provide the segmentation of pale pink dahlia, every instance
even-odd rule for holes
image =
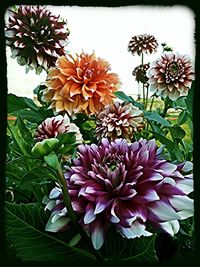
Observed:
[[[144,126],[142,125],[143,121],[143,111],[134,106],[130,103],[128,104],[122,103],[122,104],[116,101],[113,105],[107,106],[104,111],[100,112],[98,116],[97,117],[96,123],[97,125],[96,129],[97,139],[101,139],[105,137],[112,141],[116,139],[117,138],[124,138],[128,140],[129,142],[133,138],[133,134],[137,131],[139,127]]]
[[[99,146],[94,144],[90,145],[79,145],[79,157],[73,160],[72,166],[65,174],[66,181],[71,199],[72,206],[79,219],[79,222],[90,236],[95,249],[99,249],[103,245],[106,233],[110,225],[114,224],[117,230],[124,237],[129,239],[144,236],[148,236],[152,235],[148,228],[147,224],[149,223],[173,236],[179,229],[179,224],[178,220],[185,219],[193,215],[193,200],[187,196],[193,189],[193,182],[191,172],[192,168],[192,164],[188,162],[176,165],[168,162],[160,157],[161,149],[158,149],[154,140],[149,141],[142,139],[131,144],[122,139],[116,139],[113,143],[104,138]],[[50,193],[46,208],[52,211],[51,216],[46,227],[47,231],[57,231],[64,230],[69,220],[66,209],[63,203],[62,191],[58,185]]]
[[[150,66],[147,72],[148,82],[150,85],[150,91],[158,93],[156,94],[164,97],[168,96],[171,100],[175,100],[180,97],[187,95],[192,83],[192,80],[194,80],[194,70],[192,62],[188,55],[180,55],[177,53],[175,54],[171,52],[162,53],[161,57],[154,61]]]
[[[18,7],[17,12],[10,10],[9,20],[5,30],[6,43],[11,49],[13,58],[17,58],[18,63],[21,65],[26,65],[30,67],[26,70],[32,69],[36,69],[36,73],[40,73],[43,67],[46,70],[55,65],[57,58],[65,54],[65,47],[68,41],[67,38],[69,34],[69,30],[66,26],[67,23],[62,20],[57,16],[54,15],[44,7],[38,6],[22,5]]]
[[[75,132],[76,140],[77,143],[82,143],[83,139],[79,129],[74,123],[71,123],[69,118],[65,113],[64,117],[61,115],[45,119],[38,127],[35,133],[35,139],[36,137],[37,141],[41,141],[45,139],[57,137],[60,134],[70,132]]]
[[[153,36],[149,34],[140,34],[142,35],[137,35],[132,37],[128,45],[128,51],[130,51],[134,56],[134,54],[138,54],[139,56],[143,53],[151,54],[156,51],[157,47],[158,47],[158,43],[154,36]]]

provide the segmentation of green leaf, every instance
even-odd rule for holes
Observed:
[[[156,256],[156,251],[155,253],[154,247],[155,239],[156,235],[154,235],[150,237],[145,237],[135,238],[132,242],[132,246],[131,250],[135,252],[133,253],[136,255],[123,259],[123,262],[129,263],[136,262],[157,262],[158,260]]]
[[[153,262],[157,260],[156,257],[154,249],[155,235],[153,235],[149,237],[143,237],[131,239],[124,238],[120,235],[122,234],[117,233],[115,228],[113,226],[109,231],[108,236],[107,234],[106,239],[101,251],[106,257],[108,261],[133,262],[148,261]]]
[[[170,131],[170,135],[171,133],[172,138],[174,141],[181,140],[185,137],[186,133],[185,132],[180,126],[175,125],[173,126],[169,129]]]
[[[27,128],[25,124],[20,115],[18,115],[17,118],[16,122],[20,131],[21,135],[22,136],[23,136],[24,141],[26,141],[30,146],[34,141],[30,131]]]
[[[150,121],[154,121],[162,125],[162,126],[171,127],[171,126],[170,122],[165,119],[158,114],[158,113],[153,111],[153,112],[148,111],[144,111],[144,118],[145,118]]]
[[[33,100],[26,97],[19,97],[13,94],[8,94],[7,98],[8,108],[8,113],[12,113],[12,112],[20,110],[24,108],[31,108],[29,109],[33,110],[37,111],[38,109],[37,105],[35,104]]]
[[[195,83],[193,80],[192,85],[189,91],[185,101],[187,106],[187,110],[189,111],[191,117],[192,117],[193,109],[193,98]]]
[[[63,144],[74,144],[76,142],[76,138],[75,134],[77,133],[74,132],[70,132],[66,133],[63,133],[57,136],[57,138],[59,141],[59,146],[61,146]]]
[[[133,105],[139,108],[142,109],[144,108],[144,105],[141,103],[134,100],[131,96],[127,96],[123,91],[116,91],[118,92],[114,92],[115,96],[116,96],[120,99],[124,101],[125,101],[135,104]]]
[[[94,121],[93,120],[89,120],[87,121],[82,124],[82,128],[87,131],[90,131],[91,129],[95,129],[96,125]]]
[[[187,121],[189,116],[188,117],[189,113],[187,110],[182,110],[178,117],[178,125],[182,125],[183,124]]]
[[[182,109],[183,110],[187,108],[185,100],[186,100],[186,97],[185,96],[178,98],[175,102],[174,100],[173,107],[173,108],[178,109]]]
[[[92,254],[81,249],[71,247],[64,242],[44,232],[44,228],[47,221],[47,217],[42,207],[37,204],[26,204],[28,205],[20,204],[21,205],[16,204],[6,203],[5,208],[5,213],[6,233],[9,243],[13,245],[17,253],[17,257],[18,257],[24,261],[44,261],[42,262],[51,261],[65,261],[69,264],[73,264],[82,262],[83,264],[95,259]]]

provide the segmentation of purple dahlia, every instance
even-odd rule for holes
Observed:
[[[64,48],[67,43],[67,38],[69,34],[69,30],[65,27],[67,23],[59,19],[59,16],[54,15],[44,7],[39,6],[21,5],[16,12],[11,10],[9,11],[11,12],[8,23],[5,30],[6,43],[11,49],[13,58],[17,58],[18,63],[21,65],[28,65],[30,69],[36,69],[36,73],[40,73],[43,67],[47,71],[50,67],[54,67],[56,62],[57,58],[65,54]]]
[[[90,236],[95,249],[100,249],[104,241],[108,229],[111,224],[115,225],[117,231],[121,233],[123,237],[130,239],[142,236],[149,236],[153,234],[148,230],[148,223],[168,233],[173,236],[179,229],[179,224],[178,220],[185,219],[193,215],[193,200],[187,196],[193,189],[193,182],[191,172],[193,163],[187,162],[176,165],[165,160],[160,157],[161,148],[158,149],[154,140],[149,141],[142,139],[131,144],[122,139],[117,139],[111,142],[104,138],[98,146],[94,144],[88,145],[80,145],[78,158],[73,160],[72,166],[65,174],[66,181],[71,199],[72,207],[79,218],[79,222]],[[54,232],[66,229],[67,224],[69,220],[67,216],[67,211],[63,203],[63,198],[61,188],[57,185],[50,193],[46,208],[52,211],[45,230]]]

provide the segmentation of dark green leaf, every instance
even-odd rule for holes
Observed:
[[[44,121],[47,117],[52,117],[53,115],[53,114],[52,110],[50,110],[43,108],[39,108],[37,111],[33,110],[31,110],[23,109],[15,113],[17,114],[15,115],[20,114],[21,118],[24,119],[25,119],[33,123],[35,123],[39,124]]]
[[[175,102],[174,100],[173,107],[173,108],[178,109],[183,109],[183,110],[187,108],[185,100],[187,98],[185,96],[183,97],[178,98]]]
[[[16,122],[20,131],[22,138],[23,136],[24,141],[26,141],[30,146],[33,142],[33,138],[30,131],[27,128],[23,120],[22,120],[20,115],[18,115],[17,118]]]
[[[148,262],[146,261],[153,262],[157,261],[154,249],[154,245],[155,237],[154,235],[150,237],[142,237],[138,238],[130,239],[123,238],[120,234],[116,232],[116,229],[112,228],[111,228],[107,236],[104,244],[101,250],[103,254],[107,257],[108,261],[113,261],[134,262],[139,262],[141,261]]]
[[[144,108],[144,105],[141,103],[134,100],[131,96],[127,96],[123,91],[116,91],[118,92],[114,92],[115,96],[116,96],[120,99],[124,101],[125,101],[135,104],[133,105],[139,108],[142,109]]]
[[[47,217],[42,207],[37,204],[18,205],[16,204],[6,203],[5,211],[6,233],[9,243],[13,245],[17,253],[17,256],[24,261],[61,261],[65,260],[69,264],[73,264],[82,262],[82,264],[86,264],[90,260],[94,260],[93,255],[83,250],[73,247],[71,247],[64,242],[44,232],[44,227],[47,221]]]
[[[154,121],[162,125],[162,126],[171,127],[171,124],[168,122],[170,121],[168,121],[162,117],[156,112],[144,111],[144,118],[145,118],[150,121]]]
[[[175,126],[173,126],[168,130],[170,130],[170,134],[171,134],[173,140],[176,141],[178,139],[182,140],[185,136],[186,134],[184,130],[179,126],[173,125]]]
[[[132,249],[131,249],[134,253],[135,255],[132,256],[127,258],[123,259],[123,262],[129,263],[136,262],[156,262],[158,261],[154,247],[155,239],[156,235],[154,235],[150,237],[145,237],[135,238],[132,242]]]
[[[19,97],[13,94],[8,94],[7,98],[8,108],[8,113],[12,113],[12,112],[20,110],[24,108],[31,108],[29,109],[33,110],[37,111],[38,109],[37,105],[35,104],[33,100],[26,97]]]
[[[182,110],[178,117],[178,124],[180,125],[184,123],[188,120],[188,115],[189,115],[187,110]]]
[[[57,136],[58,141],[59,139],[59,144],[58,144],[59,146],[63,144],[73,144],[77,141],[76,140],[75,132],[69,132],[67,133],[63,133]]]
[[[192,117],[193,109],[193,98],[195,83],[193,80],[192,85],[189,91],[185,101],[187,106],[187,110],[189,111],[191,117]]]

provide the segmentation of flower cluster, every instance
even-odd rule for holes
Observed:
[[[194,80],[194,71],[192,62],[189,56],[185,55],[181,55],[177,53],[175,54],[171,52],[167,52],[162,54],[160,58],[151,63],[150,67],[147,72],[148,82],[150,85],[150,90],[157,93],[159,95],[163,96],[164,98],[168,96],[170,99],[175,100],[180,97],[187,95],[192,83],[192,80]]]
[[[100,140],[105,137],[112,141],[116,139],[117,138],[124,138],[130,141],[132,140],[134,132],[135,132],[140,128],[142,127],[143,119],[143,111],[132,105],[131,103],[127,104],[124,103],[122,104],[116,101],[113,105],[106,107],[104,111],[100,112],[98,116],[97,117],[96,123],[97,125],[96,130],[97,138]]]
[[[128,51],[130,51],[134,56],[134,54],[138,54],[139,56],[144,53],[153,54],[151,53],[155,52],[158,45],[157,41],[154,36],[147,34],[143,34],[141,35],[133,36],[130,41],[128,45]]]
[[[66,112],[70,115],[82,112],[88,115],[93,114],[97,114],[104,109],[106,105],[112,104],[115,97],[113,93],[118,89],[119,79],[117,75],[109,72],[110,66],[108,62],[100,58],[97,58],[94,53],[90,55],[83,52],[75,57],[70,54],[59,58],[56,63],[56,68],[49,70],[47,82],[47,89],[45,89],[43,96],[43,100],[47,102],[51,102],[50,108],[51,108],[57,112]]]
[[[75,132],[76,140],[77,143],[82,143],[83,139],[79,129],[74,123],[71,123],[69,118],[66,113],[64,116],[64,117],[61,115],[45,119],[38,127],[36,131],[35,132],[35,137],[37,141],[41,141],[47,139],[56,137],[60,134],[70,132]]]
[[[65,177],[73,209],[79,217],[79,222],[91,237],[94,248],[98,250],[103,245],[105,237],[110,225],[114,224],[118,232],[128,239],[143,236],[149,236],[153,234],[148,230],[148,223],[172,235],[178,232],[179,228],[179,224],[178,220],[185,219],[193,215],[193,201],[187,195],[193,190],[192,177],[189,173],[192,168],[192,164],[188,162],[176,165],[166,161],[160,157],[161,150],[158,149],[154,140],[149,141],[142,139],[131,144],[122,139],[117,139],[113,142],[109,142],[108,139],[102,139],[100,145],[79,145],[79,157],[73,160],[73,163],[70,169],[66,171]],[[49,219],[46,229],[48,231],[55,231],[63,230],[67,223],[67,210],[63,203],[63,198],[61,189],[58,185],[51,192],[49,196],[49,201],[46,208],[52,211],[52,215]]]
[[[46,70],[55,65],[56,59],[61,56],[65,54],[65,47],[67,43],[67,38],[69,34],[69,30],[64,26],[66,26],[66,22],[59,20],[59,16],[52,15],[45,7],[35,6],[23,5],[18,7],[18,11],[10,11],[11,13],[8,24],[5,31],[6,40],[6,44],[11,48],[13,58],[17,57],[18,63],[22,65],[28,65],[32,69],[41,70],[37,72],[40,72],[43,68]]]

